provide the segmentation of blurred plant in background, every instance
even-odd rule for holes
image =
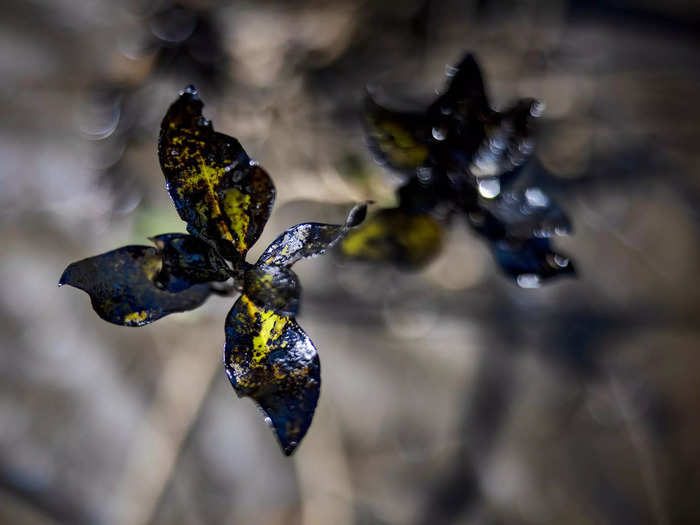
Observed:
[[[511,188],[534,151],[533,119],[542,115],[544,104],[533,99],[522,99],[503,113],[493,111],[489,106],[480,69],[474,57],[468,53],[458,65],[449,69],[449,88],[424,112],[396,112],[383,108],[368,96],[366,114],[369,144],[378,160],[406,176],[406,182],[397,190],[399,207],[383,210],[341,242],[342,252],[349,257],[392,262],[409,267],[422,267],[437,255],[442,245],[443,227],[457,214],[463,216],[474,231],[486,239],[503,271],[512,276],[522,288],[537,288],[542,280],[574,273],[573,265],[567,256],[554,252],[549,243],[550,236],[568,234],[571,228],[568,219],[538,187]]]

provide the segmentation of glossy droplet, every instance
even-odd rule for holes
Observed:
[[[500,166],[497,161],[499,157],[492,153],[487,147],[486,151],[480,151],[476,159],[470,167],[470,170],[474,176],[480,177],[484,177],[498,175]]]
[[[198,94],[198,90],[197,89],[194,85],[191,84],[187,86],[182,90],[179,93],[180,97],[181,96],[185,94],[188,94],[196,96]]]
[[[541,101],[537,101],[531,105],[530,112],[531,116],[536,117],[536,118],[541,116],[544,112],[546,108],[546,104]]]
[[[541,285],[541,280],[539,276],[535,274],[521,274],[517,276],[516,283],[522,288],[530,289],[535,288],[539,288]]]
[[[533,152],[535,144],[533,140],[529,139],[523,139],[518,146],[518,151],[524,155],[529,155]]]
[[[453,66],[447,65],[445,68],[445,74],[447,77],[451,77],[455,76],[458,72],[459,68]]]
[[[417,176],[418,180],[424,183],[427,183],[431,181],[432,177],[432,170],[429,168],[422,167],[417,170]]]
[[[479,194],[483,197],[487,199],[492,199],[496,197],[500,194],[501,189],[500,185],[500,181],[496,178],[490,178],[482,180],[478,183],[478,188]]]
[[[553,256],[553,260],[556,265],[562,268],[567,267],[569,264],[569,259],[566,257],[557,254]]]
[[[549,205],[549,199],[538,187],[532,187],[525,190],[525,197],[529,205],[533,207],[545,207]]]
[[[432,135],[435,140],[439,141],[443,141],[445,140],[447,136],[447,132],[444,128],[440,127],[433,127],[432,130]]]
[[[504,150],[506,146],[503,135],[501,134],[497,134],[492,137],[489,141],[489,147],[493,153],[498,153]]]

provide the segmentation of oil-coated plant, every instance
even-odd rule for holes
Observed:
[[[158,155],[168,191],[180,217],[186,222],[189,234],[175,233],[161,234],[152,238],[153,246],[130,245],[70,264],[61,276],[59,285],[71,285],[88,293],[94,310],[104,320],[123,326],[143,326],[169,314],[198,308],[212,293],[221,293],[223,283],[232,280],[231,289],[241,293],[225,320],[224,369],[238,396],[250,396],[268,416],[285,455],[292,454],[310,426],[320,393],[320,365],[316,347],[294,318],[299,310],[301,284],[291,265],[302,259],[320,255],[340,241],[350,229],[363,222],[367,204],[359,204],[351,209],[344,224],[301,223],[286,230],[271,243],[255,263],[246,262],[246,254],[259,237],[271,213],[275,197],[275,187],[268,173],[249,157],[236,139],[215,131],[211,122],[202,116],[203,104],[193,86],[188,86],[170,107],[162,122],[158,146]]]

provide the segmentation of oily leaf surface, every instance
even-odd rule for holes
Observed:
[[[293,317],[278,313],[271,309],[258,306],[244,293],[237,301],[226,318],[226,338],[224,361],[226,372],[237,394],[241,397],[252,397],[269,418],[285,456],[292,454],[310,426],[317,403],[320,390],[320,364],[315,346]]]
[[[230,276],[227,264],[213,248],[203,241],[194,236],[180,233],[171,233],[156,236],[150,239],[156,246],[162,258],[162,268],[156,279],[158,285],[170,292],[179,292],[199,283],[227,281]]]
[[[301,291],[301,285],[297,275],[288,266],[270,265],[258,263],[247,270],[244,275],[244,291],[248,298],[259,307],[274,311],[276,313],[292,317],[298,313]]]
[[[182,92],[179,97],[170,107],[161,124],[158,150],[161,167],[166,179],[168,190],[180,216],[187,223],[188,231],[209,243],[228,259],[237,263],[243,261],[246,253],[250,247],[259,237],[270,215],[275,195],[275,189],[270,177],[263,169],[250,159],[236,139],[214,131],[212,124],[202,116],[203,104],[194,88],[190,87]]]
[[[290,266],[301,259],[319,256],[334,246],[353,228],[358,226],[364,221],[367,211],[367,203],[363,203],[352,208],[344,224],[340,225],[320,223],[304,223],[298,224],[288,229],[276,238],[261,255],[257,264],[284,266]]]
[[[205,284],[195,285],[176,293],[161,289],[155,282],[162,267],[162,258],[154,247],[132,245],[127,246],[70,264],[62,275],[58,285],[67,284],[82,290],[89,294],[93,308],[100,317],[111,323],[127,326],[141,326],[155,321],[168,314],[194,309],[202,304],[210,294],[209,286]]]

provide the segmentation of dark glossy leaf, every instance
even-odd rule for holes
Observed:
[[[211,246],[191,235],[176,233],[158,235],[150,239],[154,242],[162,257],[162,268],[157,278],[157,283],[166,290],[172,292],[179,292],[195,284],[208,282],[225,281],[230,278],[230,272],[226,263]]]
[[[544,281],[558,276],[575,275],[575,269],[568,256],[553,251],[549,239],[544,238],[540,239],[514,240],[503,240],[492,243],[493,252],[503,271],[515,279],[518,285],[524,288],[536,288]]]
[[[144,246],[126,246],[115,250],[70,264],[61,277],[59,285],[67,284],[85,291],[90,295],[93,308],[100,317],[111,323],[128,326],[143,326],[171,313],[194,309],[202,304],[210,294],[209,286],[204,284],[195,285],[178,293],[169,292],[158,287],[155,281],[162,267],[162,259],[155,248]]]
[[[351,209],[344,224],[340,225],[317,223],[301,223],[290,228],[275,239],[260,257],[257,264],[289,266],[302,259],[321,255],[336,244],[348,233],[351,228],[356,227],[365,219],[367,210],[367,203],[357,205]]]
[[[443,236],[443,226],[428,214],[409,211],[398,208],[381,210],[356,229],[350,231],[340,243],[341,253],[348,258],[373,261],[383,261],[410,268],[420,268],[432,260],[442,248]]]
[[[473,55],[467,54],[456,67],[452,68],[447,90],[424,112],[398,112],[383,107],[368,97],[365,112],[369,145],[378,160],[401,172],[412,174],[419,168],[432,168],[479,177],[498,177],[516,170],[529,158],[533,150],[532,121],[543,111],[543,105],[533,99],[523,99],[510,109],[502,113],[492,110],[489,106],[481,72]]]
[[[472,54],[467,54],[456,67],[452,68],[448,88],[427,110],[415,112],[399,112],[384,107],[368,96],[365,105],[365,116],[368,140],[371,150],[379,161],[398,171],[413,174],[420,167],[435,167],[466,171],[470,161],[486,136],[486,123],[495,114],[489,107],[479,66]]]
[[[320,390],[320,365],[316,349],[312,342],[292,317],[279,314],[273,310],[259,307],[245,293],[237,301],[226,318],[226,341],[224,359],[226,372],[237,394],[241,397],[252,397],[269,418],[285,455],[292,454],[310,426],[317,403]]]
[[[259,237],[270,215],[275,195],[275,188],[268,174],[250,159],[236,139],[214,131],[212,124],[202,116],[202,102],[193,86],[183,91],[177,101],[171,105],[162,123],[158,148],[160,163],[167,182],[167,187],[180,216],[187,223],[189,232],[208,242],[229,260],[239,263],[244,260],[246,252]]]
[[[489,106],[480,69],[473,55],[467,54],[456,67],[450,69],[448,79],[448,88],[426,111],[431,127],[431,145],[433,165],[443,169],[462,173],[466,171],[464,168],[477,150],[486,135],[485,123],[494,113]]]
[[[512,171],[523,164],[529,157],[534,147],[532,136],[532,119],[542,113],[543,105],[533,99],[523,99],[517,102],[513,108],[501,113],[492,110],[489,105],[480,69],[473,55],[467,54],[453,70],[448,89],[427,111],[433,126],[433,135],[439,143],[435,157],[442,167],[450,170],[468,173],[476,177],[496,177]]]
[[[475,58],[471,53],[467,53],[456,66],[449,69],[448,76],[448,88],[431,106],[428,111],[433,119],[439,119],[443,116],[448,117],[455,117],[461,121],[479,120],[485,117],[489,112],[488,100],[481,70]]]

